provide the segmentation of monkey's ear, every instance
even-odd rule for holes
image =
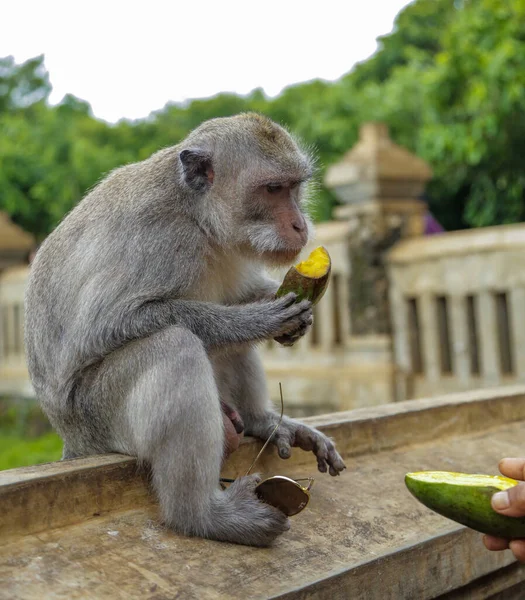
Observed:
[[[210,154],[200,149],[185,149],[180,152],[179,156],[183,169],[184,179],[188,186],[197,191],[203,191],[213,183],[214,177],[214,173]]]

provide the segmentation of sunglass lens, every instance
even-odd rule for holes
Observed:
[[[272,477],[260,483],[255,490],[258,497],[264,502],[276,507],[288,516],[292,516],[302,511],[308,503],[309,499],[309,495],[295,482],[286,478],[276,477]]]

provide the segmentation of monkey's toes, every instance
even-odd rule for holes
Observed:
[[[233,497],[256,497],[255,492],[256,486],[263,480],[259,474],[251,474],[251,475],[239,477],[230,485],[227,491]]]
[[[266,514],[253,515],[257,522],[257,530],[253,532],[254,539],[252,543],[256,546],[267,547],[271,545],[275,540],[278,537],[289,530],[291,526],[289,518],[276,508],[264,504],[259,502]]]

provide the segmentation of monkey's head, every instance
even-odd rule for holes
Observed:
[[[308,241],[312,231],[312,225],[306,209],[308,185],[313,173],[313,160],[282,127],[265,117],[250,112],[231,117],[213,119],[204,123],[190,134],[179,147],[182,179],[194,208],[198,210],[200,225],[206,227],[207,233],[216,238],[219,245],[237,249],[244,254],[273,265],[288,264],[295,260]]]

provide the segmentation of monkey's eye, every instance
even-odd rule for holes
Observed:
[[[266,187],[267,192],[271,194],[276,194],[282,191],[283,187],[281,184],[267,184]]]

